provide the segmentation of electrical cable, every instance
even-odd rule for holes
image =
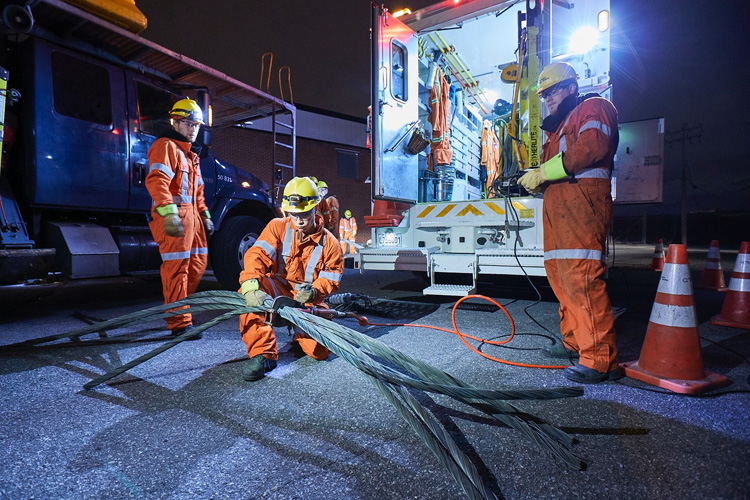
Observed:
[[[515,335],[515,323],[512,317],[509,313],[503,306],[493,299],[482,295],[468,295],[458,300],[453,306],[451,316],[453,330],[448,329],[431,325],[400,323],[374,323],[367,320],[367,324],[374,326],[382,326],[386,327],[393,326],[416,327],[438,330],[457,335],[462,342],[473,351],[483,357],[492,361],[504,364],[528,368],[555,369],[563,369],[568,367],[568,365],[542,365],[518,362],[501,359],[484,353],[467,342],[467,338],[481,342],[483,344],[502,346],[512,340]],[[463,333],[458,329],[456,321],[456,311],[459,305],[464,301],[471,298],[476,298],[488,301],[492,303],[505,313],[509,320],[511,325],[511,332],[506,340],[500,341],[494,341],[477,337]]]

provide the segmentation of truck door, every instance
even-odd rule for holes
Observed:
[[[126,174],[127,144],[124,78],[122,70],[104,63],[40,41],[34,46],[35,92],[34,99],[35,147],[32,160],[36,170],[30,196],[32,203],[49,206],[109,210],[121,210],[127,206]]]
[[[405,146],[408,142],[412,131],[418,124],[418,66],[417,39],[414,31],[378,5],[373,5],[372,28],[372,133],[372,195],[374,199],[410,202],[416,202],[418,198],[418,183],[419,171],[418,156],[407,152]]]
[[[128,210],[150,212],[152,200],[145,185],[145,180],[149,169],[148,150],[156,139],[165,132],[171,129],[168,112],[179,97],[160,87],[155,83],[133,74],[128,73],[127,80],[129,111],[130,156],[128,176],[129,184]]]

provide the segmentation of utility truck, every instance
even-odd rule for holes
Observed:
[[[294,176],[295,106],[141,37],[123,27],[146,26],[121,13],[129,2],[38,0],[6,5],[3,11],[0,108],[5,114],[2,163],[0,181],[0,284],[22,283],[54,273],[74,279],[154,272],[160,268],[160,255],[146,223],[153,202],[144,184],[149,167],[147,152],[158,136],[170,127],[168,112],[175,101],[186,96],[197,100],[209,122],[199,133],[201,168],[205,186],[205,196],[217,231],[209,240],[209,261],[218,280],[227,288],[236,289],[242,256],[270,219],[279,215],[271,188],[258,177],[216,158],[211,151],[211,137],[218,129],[265,117],[273,119],[274,165],[263,166],[277,179],[277,172],[286,168]],[[95,13],[76,7],[72,3],[98,7]],[[276,134],[277,125],[285,134]]]
[[[372,228],[372,245],[358,253],[360,270],[405,270],[428,274],[430,283],[423,294],[465,296],[475,291],[478,276],[519,275],[543,276],[542,196],[530,196],[515,183],[525,169],[539,166],[543,139],[540,128],[544,109],[536,92],[539,71],[551,61],[567,61],[577,70],[580,93],[596,92],[610,98],[609,55],[609,0],[549,1],[448,0],[398,18],[375,4],[372,17],[371,120],[373,216],[365,216],[365,224]],[[449,81],[451,106],[447,114],[452,158],[450,165],[429,165],[433,147],[422,149],[433,137],[429,115],[436,103],[432,92],[441,71]],[[501,172],[495,178],[491,165],[482,165],[482,129],[497,136]]]

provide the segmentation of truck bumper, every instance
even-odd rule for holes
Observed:
[[[8,249],[6,250],[0,250],[0,284],[7,285],[31,279],[36,279],[46,277],[49,271],[53,268],[56,254],[54,249]]]

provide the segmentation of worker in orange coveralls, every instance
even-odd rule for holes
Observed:
[[[341,236],[341,241],[340,243],[343,255],[356,253],[356,247],[348,242],[355,242],[357,231],[357,223],[356,218],[353,217],[350,210],[345,210],[345,217],[340,222],[340,227],[339,231]]]
[[[327,183],[322,180],[317,183],[318,190],[322,200],[320,206],[321,206],[324,200],[327,204],[328,214],[328,218],[326,228],[339,240],[339,222],[340,218],[339,211],[340,204],[336,197],[328,194],[329,192]]]
[[[606,269],[606,241],[612,218],[611,179],[613,160],[619,141],[617,111],[609,101],[595,94],[579,95],[576,73],[572,66],[562,61],[545,66],[539,77],[539,92],[550,114],[541,126],[549,135],[543,149],[541,168],[528,171],[519,181],[529,192],[536,193],[544,189],[543,215],[545,267],[549,281],[560,303],[560,327],[564,342],[546,350],[548,355],[556,357],[580,357],[579,363],[564,370],[564,377],[579,383],[596,383],[620,378],[623,374],[618,366],[613,313],[603,277]]]
[[[165,303],[169,303],[182,299],[195,292],[206,268],[208,259],[207,236],[213,233],[214,227],[204,196],[204,186],[198,153],[201,146],[193,146],[198,134],[200,126],[204,124],[202,111],[196,102],[190,99],[182,99],[175,103],[170,112],[172,128],[155,141],[148,152],[150,168],[145,183],[153,202],[149,226],[153,236],[158,245],[162,260],[160,271]],[[181,335],[192,329],[192,318],[189,313],[166,318],[167,326],[175,336]],[[189,338],[194,341],[200,338],[200,334]]]
[[[285,217],[271,220],[250,249],[244,254],[244,268],[239,277],[241,286],[240,291],[244,296],[249,307],[267,306],[271,298],[281,296],[293,297],[297,302],[321,306],[324,299],[338,289],[343,273],[343,262],[338,242],[328,230],[324,228],[322,218],[315,210],[320,198],[316,184],[308,177],[296,177],[289,181],[284,190],[282,205]],[[242,374],[244,381],[259,381],[266,373],[276,367],[278,357],[277,342],[272,326],[265,324],[263,314],[245,314],[240,317],[240,331],[250,359],[243,367]],[[331,352],[301,331],[293,336],[293,348],[299,348],[307,355],[317,360],[325,360]]]

